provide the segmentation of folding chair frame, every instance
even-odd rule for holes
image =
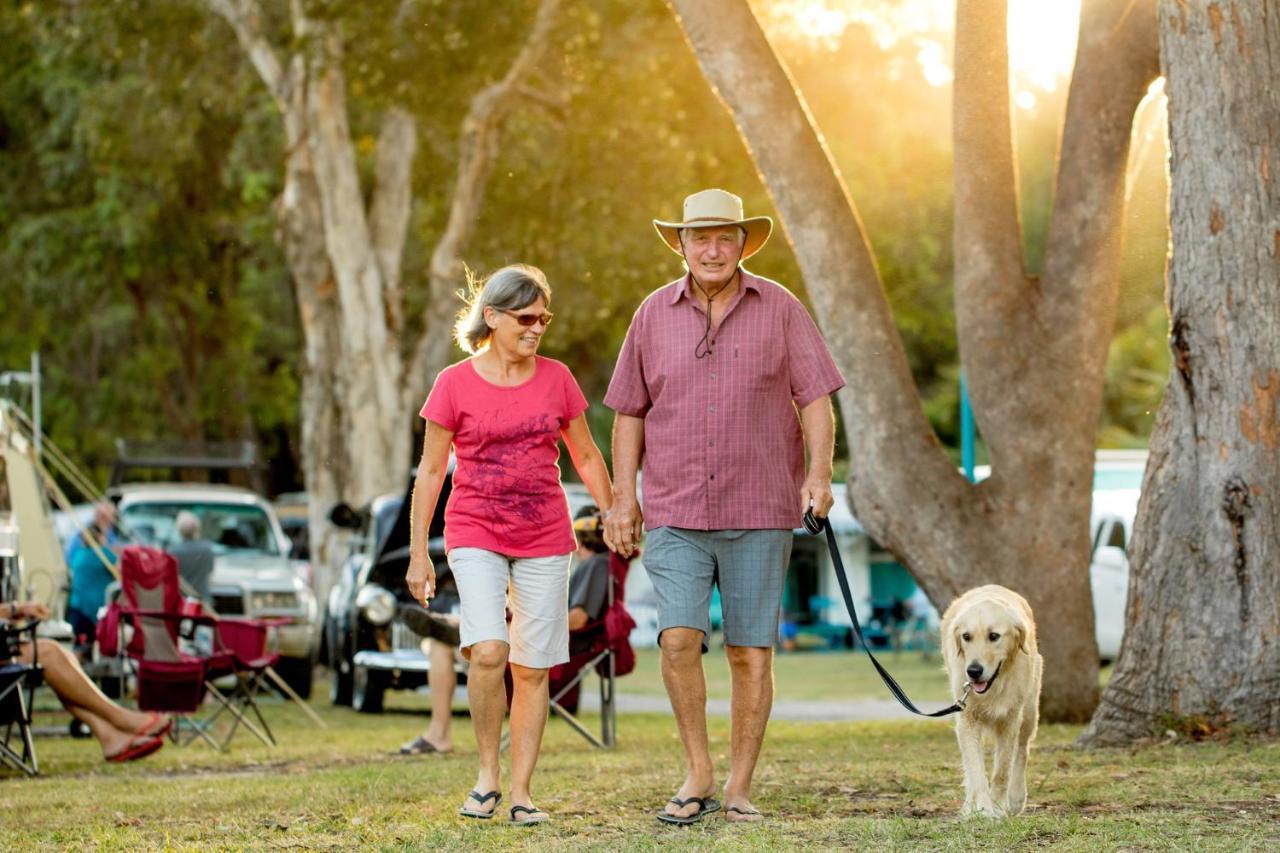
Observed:
[[[18,718],[7,724],[3,740],[0,744],[0,763],[22,771],[30,778],[39,774],[39,768],[33,741],[31,726],[35,690],[43,681],[43,671],[39,664],[35,630],[38,621],[33,621],[20,628],[6,626],[2,629],[6,636],[31,632],[32,664],[17,664],[27,669],[8,686],[0,691],[0,702],[4,701],[12,694],[18,705]],[[23,749],[20,753],[11,746],[15,725],[19,729]]]

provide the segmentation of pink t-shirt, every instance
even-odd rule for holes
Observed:
[[[470,360],[460,362],[439,373],[420,416],[454,432],[453,444],[456,461],[451,492],[445,511],[445,550],[461,547],[481,548],[512,557],[540,557],[569,553],[577,548],[567,502],[560,480],[558,443],[562,430],[587,409],[587,401],[566,365],[537,355],[534,375],[520,386],[497,386],[479,376]]]

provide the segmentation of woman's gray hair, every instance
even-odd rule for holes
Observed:
[[[546,305],[550,306],[551,290],[543,272],[535,267],[523,264],[512,264],[498,270],[481,281],[467,269],[468,291],[460,294],[466,304],[458,314],[455,326],[455,340],[464,351],[473,354],[484,348],[493,334],[484,317],[484,307],[491,307],[498,311],[517,310],[527,307],[541,297]]]

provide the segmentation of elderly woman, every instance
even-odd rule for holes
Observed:
[[[550,321],[551,290],[540,269],[512,264],[475,285],[456,325],[456,341],[473,356],[440,372],[421,412],[427,430],[413,495],[410,562],[406,583],[416,599],[425,602],[434,591],[435,571],[427,552],[428,529],[453,447],[456,463],[445,519],[445,549],[461,602],[460,646],[470,662],[468,690],[480,764],[476,783],[459,812],[466,817],[492,819],[501,800],[499,749],[506,699],[503,675],[509,662],[512,670],[510,823],[528,826],[548,820],[548,814],[534,805],[529,789],[548,712],[548,671],[569,658],[567,595],[570,559],[577,546],[557,464],[559,439],[563,438],[575,467],[596,502],[607,511],[613,498],[609,474],[583,417],[588,405],[572,374],[563,364],[536,354]]]

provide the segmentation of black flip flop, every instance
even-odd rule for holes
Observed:
[[[413,756],[436,753],[442,753],[440,750],[422,736],[418,736],[412,741],[404,745],[399,748],[398,754],[404,756]]]
[[[547,813],[535,806],[529,807],[518,805],[510,807],[508,824],[515,826],[531,826],[540,824],[549,821],[550,817]],[[528,816],[523,819],[517,820],[516,816],[517,812],[521,812]]]
[[[475,800],[483,806],[489,799],[494,799],[494,804],[492,810],[484,812],[473,809],[468,809],[465,805],[459,809],[459,814],[466,817],[485,820],[492,819],[502,798],[501,793],[496,790],[483,794],[474,790],[469,793],[468,798]]]
[[[731,806],[725,809],[726,817],[730,812],[735,813],[744,817],[761,817],[761,821],[742,820],[738,821],[728,821],[731,823],[760,823],[763,819],[762,815],[759,811],[752,809],[741,809],[735,806]]]
[[[670,799],[668,803],[675,804],[679,809],[691,804],[698,804],[698,810],[692,814],[687,816],[671,815],[664,810],[655,815],[660,822],[676,825],[689,825],[701,821],[705,816],[721,809],[721,804],[711,796],[699,797],[694,796],[681,800],[674,797]]]

